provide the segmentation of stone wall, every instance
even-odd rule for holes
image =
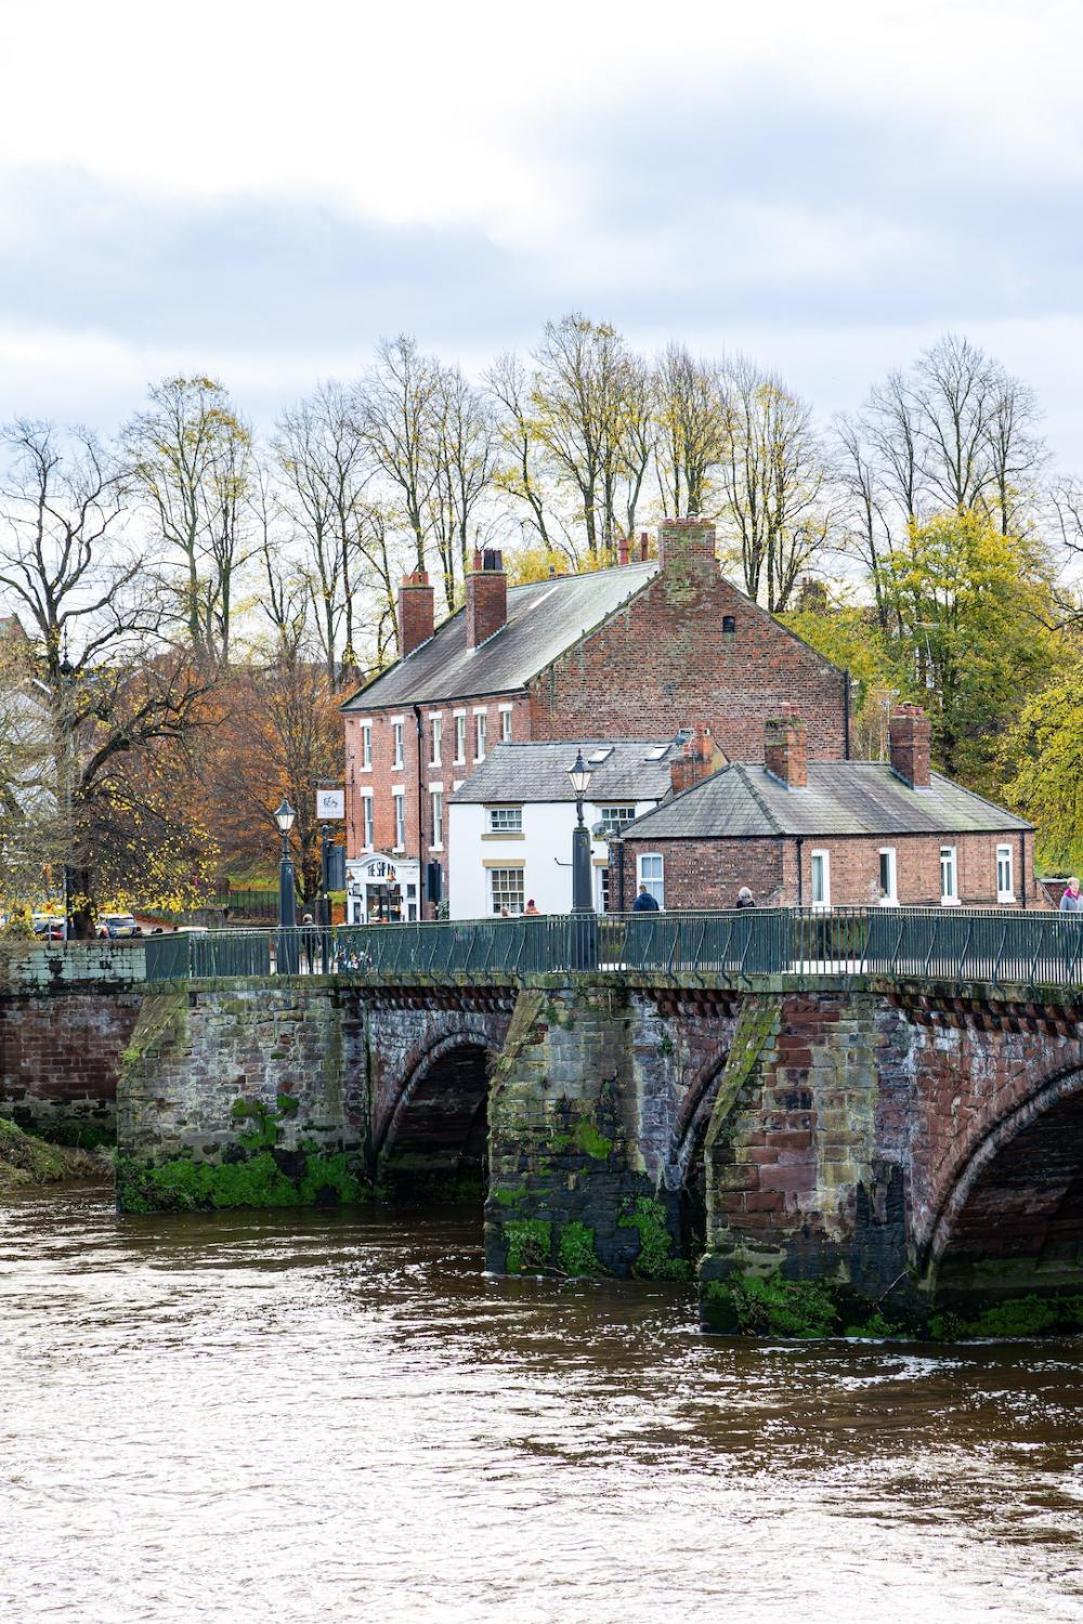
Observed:
[[[353,1199],[364,1193],[368,1108],[363,1023],[354,997],[321,978],[300,977],[196,987],[179,985],[147,994],[125,1056],[118,1096],[118,1202],[122,1210],[138,1211],[179,1206],[283,1205]]]
[[[142,944],[105,941],[72,944],[10,940],[0,950],[0,1113],[22,1126],[65,1143],[92,1145],[111,1141],[115,1131],[115,1096],[121,1058],[138,1014],[145,968]]]
[[[30,990],[0,994],[0,1113],[22,1126],[65,1143],[107,1143],[114,1137],[116,1088],[122,1059],[142,1003],[142,990],[61,980]]]

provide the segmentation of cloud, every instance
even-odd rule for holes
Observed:
[[[0,30],[7,71],[0,137],[0,416],[21,408],[106,423],[132,408],[147,379],[186,365],[219,372],[258,418],[325,375],[359,370],[379,335],[412,330],[425,345],[476,368],[501,348],[530,345],[545,318],[575,307],[612,319],[647,347],[677,336],[711,350],[751,348],[806,390],[823,410],[856,404],[885,365],[901,365],[946,326],[970,331],[1044,391],[1054,437],[1066,445],[1079,423],[1063,355],[1079,352],[1079,198],[1083,169],[1075,78],[1083,20],[1064,0],[945,0],[922,8],[876,0],[763,0],[754,8],[597,3],[552,0],[544,17],[482,0],[459,6],[359,7],[317,0],[301,14],[272,0],[255,21],[248,8],[191,0],[182,14],[107,0],[92,8],[56,0],[46,53],[38,16],[10,7]]]

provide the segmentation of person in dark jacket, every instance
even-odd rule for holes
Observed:
[[[660,905],[650,892],[646,884],[642,884],[633,904],[633,911],[658,911]]]
[[[1080,889],[1080,884],[1077,877],[1072,877],[1068,879],[1066,888],[1060,900],[1059,910],[1065,912],[1083,912],[1083,893]]]
[[[755,908],[756,904],[751,890],[746,886],[740,888],[736,903],[736,908],[740,909],[745,908]]]

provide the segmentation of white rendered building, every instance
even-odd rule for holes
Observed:
[[[456,920],[521,914],[531,900],[540,914],[567,913],[572,903],[572,832],[576,823],[576,799],[568,774],[580,748],[592,776],[584,801],[584,820],[591,829],[595,909],[606,912],[608,900],[608,836],[660,803],[671,792],[673,762],[682,759],[685,735],[675,740],[651,740],[501,744],[455,791],[448,804],[450,863],[449,916]]]

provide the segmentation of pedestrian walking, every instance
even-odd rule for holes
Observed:
[[[314,974],[314,970],[317,941],[317,934],[312,913],[305,913],[302,918],[302,929],[301,940],[304,957],[307,963],[307,973]]]
[[[633,903],[632,911],[659,911],[659,903],[650,892],[646,883],[643,883]]]
[[[1063,912],[1083,912],[1083,893],[1080,889],[1080,880],[1074,876],[1068,879],[1066,888],[1060,900],[1059,909]]]

